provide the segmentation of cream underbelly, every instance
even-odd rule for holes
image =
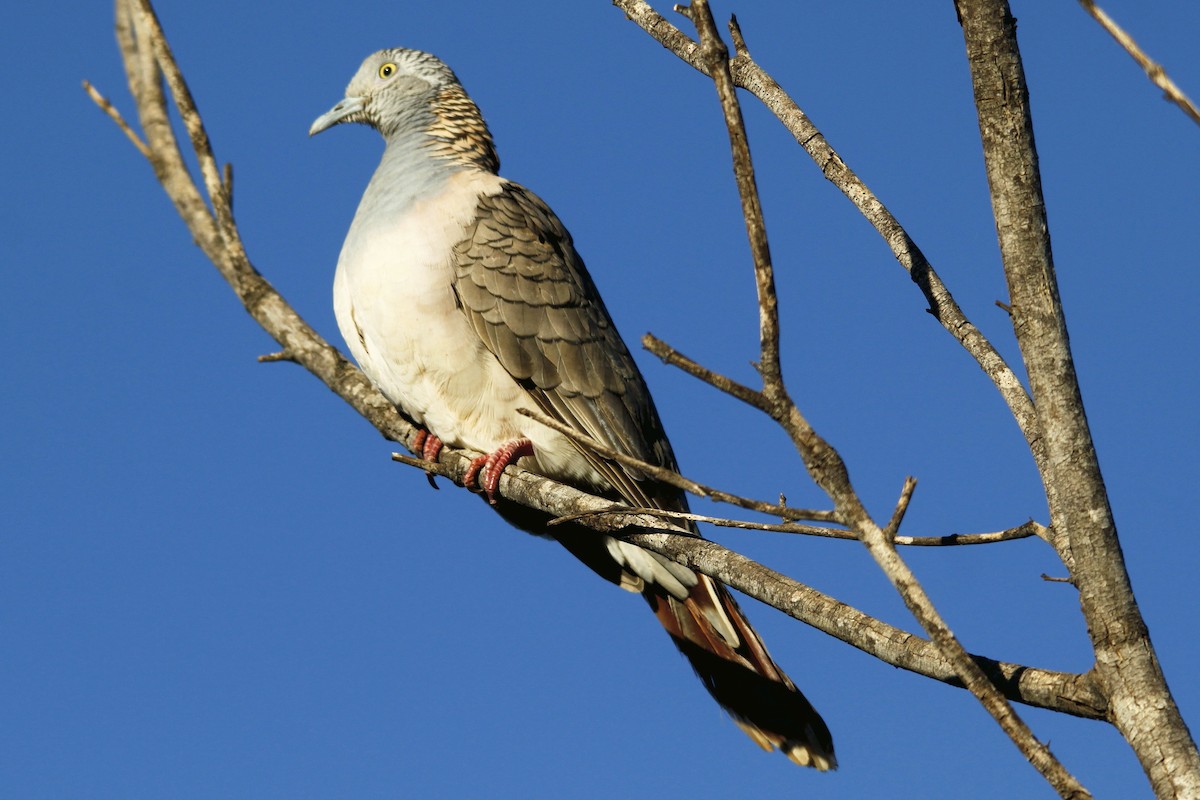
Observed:
[[[449,181],[445,191],[412,206],[395,220],[382,219],[369,231],[356,220],[343,247],[334,284],[334,308],[340,330],[359,366],[390,400],[449,445],[487,453],[516,438],[527,437],[534,443],[535,458],[522,460],[522,466],[560,479],[596,482],[601,479],[566,437],[517,413],[517,408],[536,408],[535,403],[485,346],[455,302],[448,254],[475,210],[478,193],[455,184],[472,177]]]

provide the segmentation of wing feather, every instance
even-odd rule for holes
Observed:
[[[455,291],[476,332],[507,371],[525,385],[537,409],[627,455],[673,469],[675,461],[659,419],[635,362],[618,334],[566,229],[540,198],[517,184],[505,181],[497,193],[481,197],[475,219],[454,251]],[[682,497],[637,473],[580,450],[624,502],[676,510],[685,507]]]

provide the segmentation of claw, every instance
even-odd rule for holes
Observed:
[[[473,459],[463,477],[463,483],[469,489],[476,491],[483,490],[490,504],[496,505],[495,495],[502,472],[510,464],[524,456],[531,456],[534,452],[532,443],[527,437],[507,442],[491,453]]]

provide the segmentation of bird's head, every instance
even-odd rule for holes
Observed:
[[[365,60],[348,85],[344,98],[313,122],[309,134],[314,135],[340,123],[364,123],[379,130],[386,138],[405,129],[428,126],[435,100],[445,88],[461,86],[452,70],[433,55],[415,50],[395,48],[376,52]]]

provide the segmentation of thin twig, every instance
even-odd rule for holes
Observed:
[[[904,482],[901,494],[892,516],[884,530],[884,535],[894,542],[898,531],[907,510],[917,483],[915,477],[907,476]]]
[[[456,480],[456,472],[449,467],[437,462],[433,462],[420,458],[397,452],[390,454],[393,461],[422,470],[424,472],[442,476],[452,480]]]
[[[670,485],[697,496],[786,519],[834,522],[838,521],[836,513],[828,510],[806,509],[771,503],[735,495],[694,481],[675,471],[634,458],[613,449],[579,431],[535,410],[520,408],[517,412],[553,429],[606,459],[614,461],[643,473],[660,482]]]
[[[1200,111],[1193,103],[1171,79],[1161,65],[1150,58],[1139,46],[1135,40],[1091,0],[1078,0],[1082,6],[1126,51],[1146,73],[1151,82],[1162,90],[1166,99],[1174,103],[1196,123],[1200,125]]]
[[[624,515],[655,516],[667,519],[708,523],[725,528],[810,535],[818,537],[855,540],[854,534],[848,531],[793,523],[759,523],[715,517],[693,513],[643,507],[615,506],[602,512],[586,512],[554,519],[549,522],[551,526],[570,522],[583,521],[593,516],[599,515],[614,518]]]
[[[644,348],[662,360],[665,364],[679,368],[724,393],[761,410],[765,410],[762,393],[745,386],[721,374],[702,366],[652,334],[646,333],[641,341]]]
[[[700,514],[639,507],[615,506],[598,512],[584,512],[550,520],[550,525],[586,520],[593,515],[603,515],[611,519],[621,514],[645,516],[658,516],[671,519],[701,522],[724,528],[806,535],[823,538],[857,541],[859,536],[847,530],[794,523],[762,523],[716,517]],[[954,534],[943,536],[897,536],[894,541],[896,545],[913,546],[961,546],[990,544],[1027,538],[1038,535],[1039,524],[1031,522],[1005,531],[973,534]],[[426,462],[394,454],[393,459],[416,466],[421,466]]]
[[[700,497],[710,497],[713,490],[673,470],[638,459],[620,452],[583,433],[576,428],[567,425],[537,410],[526,408],[518,408],[517,412],[566,436],[578,444],[607,460],[615,461],[637,472],[643,473],[655,480]]]
[[[989,544],[1006,541],[1012,541],[1036,536],[1045,540],[1049,535],[1046,528],[1035,521],[1029,521],[1019,526],[995,532],[964,534],[951,534],[944,536],[908,536],[900,535],[895,537],[894,544],[902,546],[948,546]]]
[[[747,136],[730,69],[728,49],[719,35],[706,0],[697,0],[690,6],[675,5],[676,10],[689,18],[700,32],[701,58],[716,88],[729,136],[733,169],[752,257],[758,297],[760,337],[760,360],[757,366],[763,380],[763,394],[770,400],[776,400],[782,393],[783,383],[779,349],[780,337],[778,307],[770,249]]]
[[[143,140],[133,130],[107,98],[102,95],[90,82],[85,79],[82,83],[84,89],[92,100],[112,119],[143,156],[149,160],[151,156],[150,150]]]
[[[225,245],[228,255],[237,263],[248,263],[248,258],[236,226],[233,221],[230,188],[221,181],[221,172],[214,155],[208,134],[191,93],[174,57],[153,7],[148,0],[134,0],[141,17],[139,21],[149,33],[149,42],[192,144],[217,223],[217,231]]]

